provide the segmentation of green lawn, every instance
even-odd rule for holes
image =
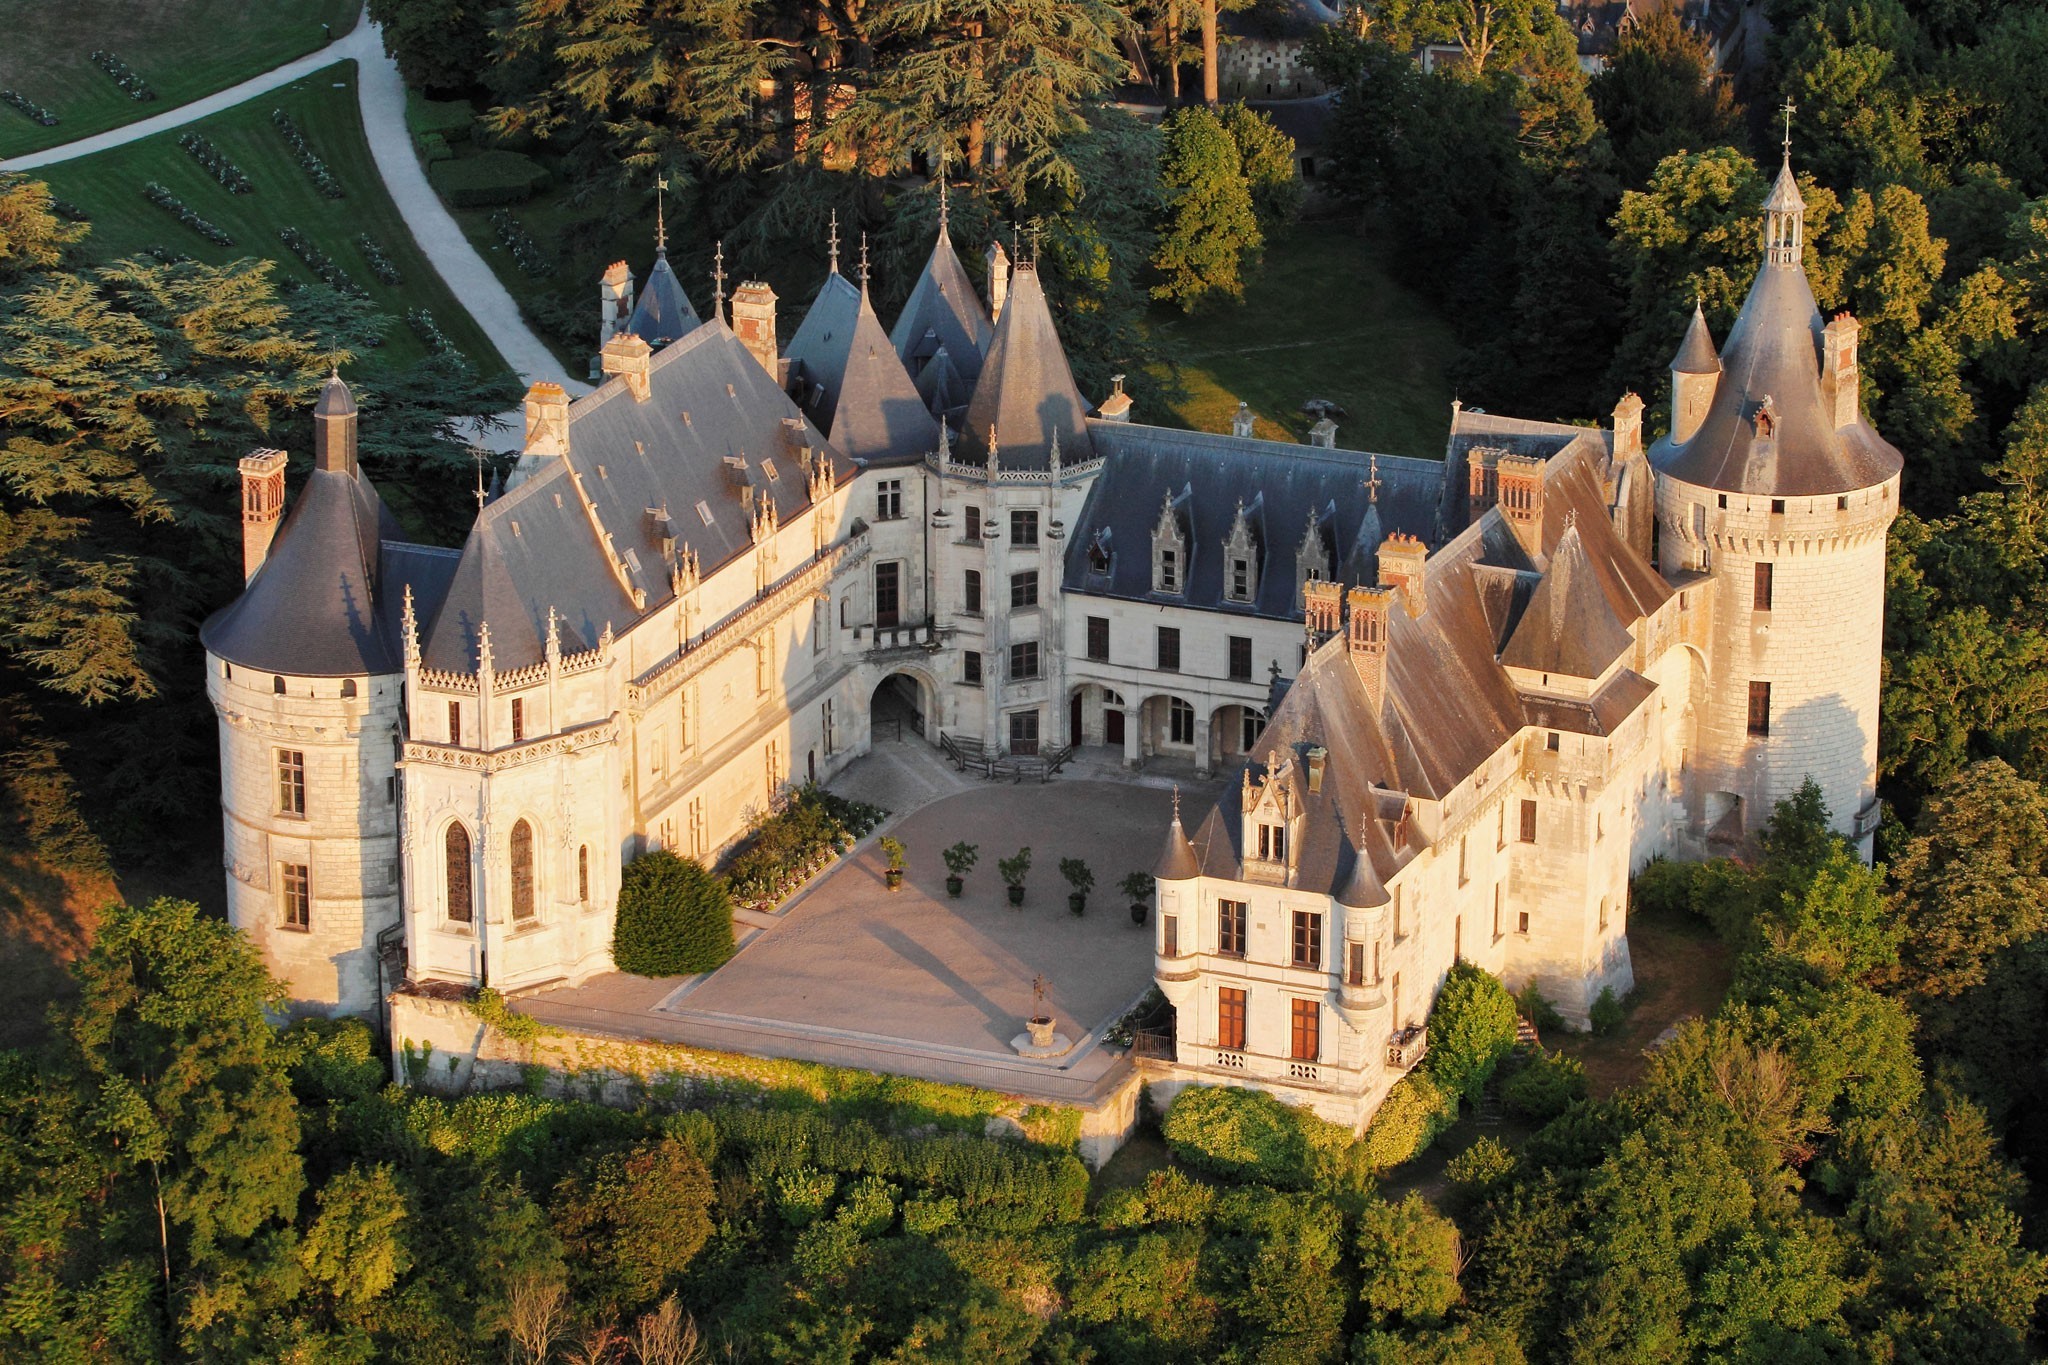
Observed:
[[[106,258],[160,246],[215,264],[253,255],[276,260],[280,275],[312,283],[317,277],[279,240],[281,227],[297,227],[393,318],[383,348],[361,359],[370,366],[398,368],[424,358],[425,346],[402,320],[407,309],[425,307],[441,329],[486,375],[508,368],[490,341],[457,302],[415,244],[377,174],[360,123],[353,61],[329,67],[306,79],[194,125],[244,171],[255,188],[251,194],[231,195],[176,143],[183,129],[37,172],[58,196],[79,206],[94,224],[88,247]],[[283,107],[346,190],[346,198],[331,201],[318,193],[272,120],[272,110]],[[193,210],[233,236],[233,247],[216,246],[143,197],[142,188],[150,180],[164,185]],[[403,282],[394,288],[377,280],[357,243],[358,234],[367,234],[398,269]]]
[[[163,112],[266,71],[322,46],[331,37],[341,37],[355,26],[359,0],[123,0],[119,3],[52,0],[0,0],[0,89],[14,89],[58,115],[60,124],[43,128],[8,105],[0,105],[0,159],[69,142]],[[90,53],[101,48],[121,59],[155,90],[156,99],[136,102],[90,61]]]
[[[1179,350],[1186,396],[1167,414],[1153,419],[1201,430],[1228,431],[1239,400],[1250,403],[1262,438],[1304,440],[1315,419],[1299,410],[1304,399],[1323,398],[1340,404],[1348,415],[1337,419],[1339,447],[1441,459],[1448,431],[1452,391],[1447,373],[1456,344],[1430,298],[1393,277],[1381,243],[1342,228],[1310,222],[1268,250],[1263,268],[1247,282],[1245,303],[1189,316],[1156,308],[1149,326]]]

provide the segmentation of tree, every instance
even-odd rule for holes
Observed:
[[[1218,115],[1237,148],[1243,174],[1262,236],[1269,239],[1292,224],[1300,208],[1304,192],[1299,176],[1293,140],[1276,128],[1267,115],[1238,102],[1220,108]]]
[[[1665,157],[1689,151],[1701,151],[1731,142],[1738,133],[1737,112],[1725,81],[1715,76],[1708,40],[1687,28],[1677,10],[1657,10],[1625,29],[1602,70],[1589,83],[1594,109],[1612,140],[1618,173],[1626,186],[1640,186]]]
[[[733,955],[732,903],[725,884],[696,862],[664,848],[643,855],[624,867],[618,899],[613,954],[618,969],[632,974],[657,977],[713,970]]]
[[[1413,1327],[1436,1327],[1463,1296],[1459,1284],[1463,1255],[1457,1226],[1431,1209],[1418,1193],[1411,1192],[1401,1203],[1374,1202],[1359,1213],[1355,1249],[1361,1277],[1360,1297],[1374,1326],[1401,1324]]]
[[[358,1311],[390,1290],[410,1268],[412,1261],[404,1236],[408,1205],[390,1166],[379,1165],[366,1170],[354,1165],[330,1179],[318,1192],[318,1211],[300,1245],[299,1256],[308,1276],[344,1311]]]
[[[1174,113],[1167,124],[1160,176],[1166,195],[1165,219],[1151,264],[1160,280],[1151,290],[1153,297],[1174,302],[1189,313],[1216,299],[1242,299],[1244,260],[1264,246],[1237,146],[1216,115],[1204,107],[1191,107]]]
[[[583,1285],[583,1299],[602,1305],[608,1313],[638,1309],[656,1301],[688,1267],[713,1231],[708,1210],[713,1201],[712,1179],[702,1160],[681,1140],[672,1135],[594,1157],[578,1174],[564,1181],[554,1197],[553,1220]]]
[[[494,58],[495,37],[491,9],[477,0],[369,0],[370,19],[381,26],[385,51],[396,60],[406,84],[416,89],[454,94],[475,86]]]
[[[1513,999],[1499,979],[1474,964],[1460,960],[1448,972],[1429,1013],[1426,1064],[1432,1075],[1447,1092],[1475,1100],[1499,1062],[1515,1046],[1517,1010]]]

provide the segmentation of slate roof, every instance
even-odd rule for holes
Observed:
[[[1001,467],[1013,469],[1048,469],[1052,440],[1057,433],[1063,462],[1071,465],[1094,457],[1086,404],[1075,385],[1033,263],[1020,261],[1013,265],[1005,303],[966,413],[960,444],[962,459],[976,463],[986,460],[990,428],[996,429]]]
[[[1533,596],[1516,625],[1501,659],[1503,664],[1529,670],[1591,680],[1600,678],[1609,666],[1629,650],[1633,639],[1595,578],[1576,524],[1566,527]]]
[[[946,349],[960,394],[970,394],[980,374],[983,358],[994,332],[984,305],[973,286],[942,222],[934,248],[890,334],[891,343],[910,374],[922,381],[926,367],[941,346]]]
[[[1070,536],[1064,587],[1073,592],[1296,620],[1302,615],[1296,556],[1313,512],[1325,547],[1329,572],[1358,563],[1353,551],[1368,517],[1382,528],[1432,540],[1443,467],[1436,461],[1380,456],[1378,503],[1371,502],[1366,485],[1373,459],[1365,453],[1097,420],[1088,423],[1095,450],[1104,460]],[[1168,490],[1178,498],[1191,487],[1194,493],[1183,504],[1189,542],[1185,592],[1168,596],[1152,592],[1151,537]],[[1241,502],[1262,548],[1257,598],[1250,604],[1225,601],[1223,552]],[[1090,550],[1099,540],[1109,551],[1109,572],[1093,571]],[[1372,535],[1373,551],[1384,536]]]
[[[1445,469],[1439,513],[1439,535],[1446,538],[1469,521],[1468,501],[1470,453],[1477,448],[1492,448],[1523,456],[1549,460],[1578,444],[1597,452],[1603,460],[1611,449],[1611,432],[1602,428],[1492,415],[1480,409],[1455,406],[1446,446]]]
[[[809,505],[808,479],[799,454],[803,446],[834,453],[838,483],[848,482],[855,473],[722,322],[712,322],[655,355],[649,367],[650,400],[638,403],[619,376],[569,406],[569,455],[551,460],[479,514],[439,611],[423,629],[426,666],[455,672],[475,669],[478,627],[489,621],[495,666],[507,670],[541,661],[549,608],[560,613],[563,650],[589,649],[608,624],[621,634],[638,615],[591,521],[603,530],[650,613],[673,597],[663,538],[695,552],[704,577],[751,549],[749,497],[768,496],[785,523]]]
[[[633,312],[624,330],[638,336],[657,350],[679,339],[700,326],[701,322],[667,259],[665,249],[660,249],[643,286]]]
[[[937,424],[882,327],[865,286],[857,287],[833,270],[786,351],[801,405],[840,451],[872,464],[912,464],[937,446]]]
[[[1721,363],[1700,305],[1696,302],[1695,310],[1678,350],[1669,367],[1675,372],[1693,374],[1712,374],[1721,372]]]

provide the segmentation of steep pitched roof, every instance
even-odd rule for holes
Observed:
[[[891,332],[890,340],[907,369],[920,380],[933,355],[942,347],[946,349],[962,392],[970,392],[979,376],[983,357],[994,334],[989,318],[942,224],[931,254]]]
[[[1576,524],[1568,525],[1530,602],[1522,614],[1500,659],[1503,664],[1533,671],[1597,680],[1634,642],[1596,578]]]
[[[660,250],[642,288],[634,310],[624,330],[638,336],[657,351],[699,327],[701,322],[667,260],[665,250]]]
[[[835,271],[828,278],[788,348],[804,409],[842,451],[872,464],[914,462],[936,445],[937,425],[898,355],[883,332],[866,287],[857,288]]]
[[[1670,370],[1691,374],[1711,374],[1720,372],[1722,366],[1700,304],[1696,302],[1695,310],[1678,350],[1671,363]]]
[[[1076,463],[1094,458],[1086,405],[1076,387],[1033,263],[1019,262],[1013,266],[1006,300],[968,409],[961,443],[965,459],[986,459],[990,430],[996,430],[1000,465],[1016,469],[1049,468],[1051,444],[1057,434],[1063,462]]]

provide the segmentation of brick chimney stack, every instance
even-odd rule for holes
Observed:
[[[242,491],[242,517],[245,583],[253,578],[266,560],[281,519],[284,502],[287,456],[281,449],[257,449],[239,462]]]
[[[1822,390],[1834,428],[1840,431],[1860,421],[1860,375],[1857,352],[1860,327],[1853,315],[1843,311],[1828,323],[1823,332]]]
[[[648,401],[651,394],[651,348],[645,340],[631,333],[626,333],[614,337],[604,345],[600,358],[604,375],[622,377],[636,403]]]
[[[1311,579],[1302,584],[1305,627],[1308,647],[1311,652],[1340,631],[1342,625],[1343,588],[1341,584],[1333,580]]]
[[[622,260],[613,263],[602,275],[600,281],[600,318],[599,341],[600,349],[622,330],[630,319],[633,300],[633,275],[626,262]]]
[[[1614,408],[1612,416],[1612,463],[1617,467],[1644,454],[1642,431],[1643,400],[1632,391],[1624,394]]]
[[[1426,608],[1425,573],[1427,549],[1419,538],[1397,532],[1388,536],[1377,551],[1379,586],[1390,591],[1400,591],[1409,617],[1419,618]]]
[[[1382,709],[1386,686],[1389,616],[1394,594],[1388,589],[1357,587],[1348,591],[1347,654],[1365,688],[1375,715]]]
[[[776,331],[776,297],[770,285],[761,281],[746,281],[734,291],[731,301],[731,326],[735,334],[770,376],[780,385],[779,348]]]
[[[567,456],[569,447],[568,420],[569,398],[560,384],[542,380],[531,386],[524,400],[524,437],[523,450],[526,455],[549,457]]]
[[[1544,462],[1539,459],[1509,454],[1501,456],[1496,465],[1498,504],[1511,528],[1527,553],[1533,558],[1541,556],[1544,486]]]

